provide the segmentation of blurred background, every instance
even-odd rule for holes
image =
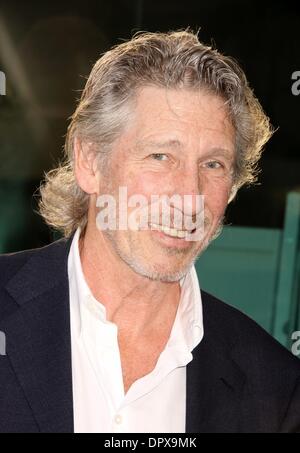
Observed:
[[[61,156],[68,121],[94,62],[111,46],[131,37],[135,31],[167,31],[191,26],[195,30],[200,29],[199,38],[207,44],[214,44],[221,52],[236,58],[245,71],[252,87],[277,131],[265,149],[261,163],[262,170],[258,185],[248,189],[242,189],[227,211],[226,223],[238,229],[230,231],[226,244],[232,240],[232,231],[236,231],[236,239],[241,232],[239,254],[248,262],[247,247],[250,243],[265,245],[276,248],[272,285],[261,293],[255,313],[249,313],[270,331],[274,332],[276,321],[275,311],[278,293],[285,290],[278,286],[278,281],[288,279],[280,274],[286,265],[290,270],[293,287],[288,289],[295,295],[295,283],[299,275],[297,269],[299,246],[298,223],[292,237],[285,235],[287,227],[287,194],[300,192],[300,96],[292,92],[293,74],[300,69],[300,2],[289,0],[275,2],[270,0],[86,0],[34,1],[0,0],[0,70],[6,74],[6,95],[0,98],[0,253],[41,246],[52,241],[54,236],[35,211],[37,207],[36,192],[44,172],[56,166]],[[230,284],[226,275],[225,292],[221,284],[215,288],[216,275],[206,277],[203,272],[204,286],[236,305]],[[271,264],[268,260],[260,269],[261,255],[255,256],[252,267],[258,273],[269,272]],[[261,320],[257,312],[263,312],[261,302],[266,296],[270,296],[270,316]],[[292,240],[294,245],[291,257],[282,246]],[[253,273],[249,292],[249,305],[253,297],[253,283],[258,279]],[[297,217],[298,201],[293,201],[290,209]],[[299,301],[297,293],[293,308],[295,317]],[[252,272],[244,271],[248,277]],[[238,262],[238,269],[244,267]]]

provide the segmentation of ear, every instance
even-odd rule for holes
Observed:
[[[88,194],[94,194],[98,192],[99,188],[98,173],[97,169],[95,152],[93,148],[93,144],[88,142],[83,142],[77,136],[74,140],[74,168],[75,174],[78,184],[82,190]]]

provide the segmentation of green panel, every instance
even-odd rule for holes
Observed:
[[[196,267],[201,287],[219,298],[241,310],[255,320],[268,331],[272,333],[272,326],[276,288],[276,282],[278,274],[278,265],[280,253],[281,231],[268,229],[234,227],[226,226],[218,240],[213,242],[204,254],[197,260]]]
[[[295,298],[294,297],[295,304],[292,304],[295,306],[294,311],[292,308],[291,325],[293,330],[296,331],[300,331],[300,238],[299,236],[298,252],[296,269],[295,286],[294,290]],[[295,312],[295,321],[293,325],[293,321],[292,317]]]
[[[296,326],[296,320],[299,307],[299,284],[300,272],[299,268],[300,226],[300,193],[289,193],[287,201],[287,205],[281,255],[280,266],[280,274],[278,286],[278,291],[276,299],[275,316],[275,321],[274,334],[279,341],[288,346],[291,335]]]

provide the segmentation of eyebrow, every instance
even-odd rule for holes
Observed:
[[[212,156],[217,156],[215,155],[221,156],[231,161],[234,160],[235,156],[235,152],[230,151],[229,149],[223,148],[212,148],[212,149],[203,155],[202,157],[205,158]]]
[[[137,143],[138,148],[147,148],[164,149],[173,148],[182,149],[184,144],[177,139],[170,139],[165,141],[141,141]],[[203,155],[202,158],[206,158],[211,156],[216,155],[222,156],[229,160],[234,160],[234,154],[229,149],[223,148],[215,147]]]

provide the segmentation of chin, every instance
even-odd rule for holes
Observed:
[[[134,261],[127,263],[136,273],[152,280],[166,282],[174,282],[178,281],[187,274],[190,269],[194,263],[194,259],[191,263],[191,259],[188,264],[182,266],[182,262],[172,266],[169,261],[165,263],[161,262],[157,263],[152,263],[149,266],[149,262],[145,263]]]

